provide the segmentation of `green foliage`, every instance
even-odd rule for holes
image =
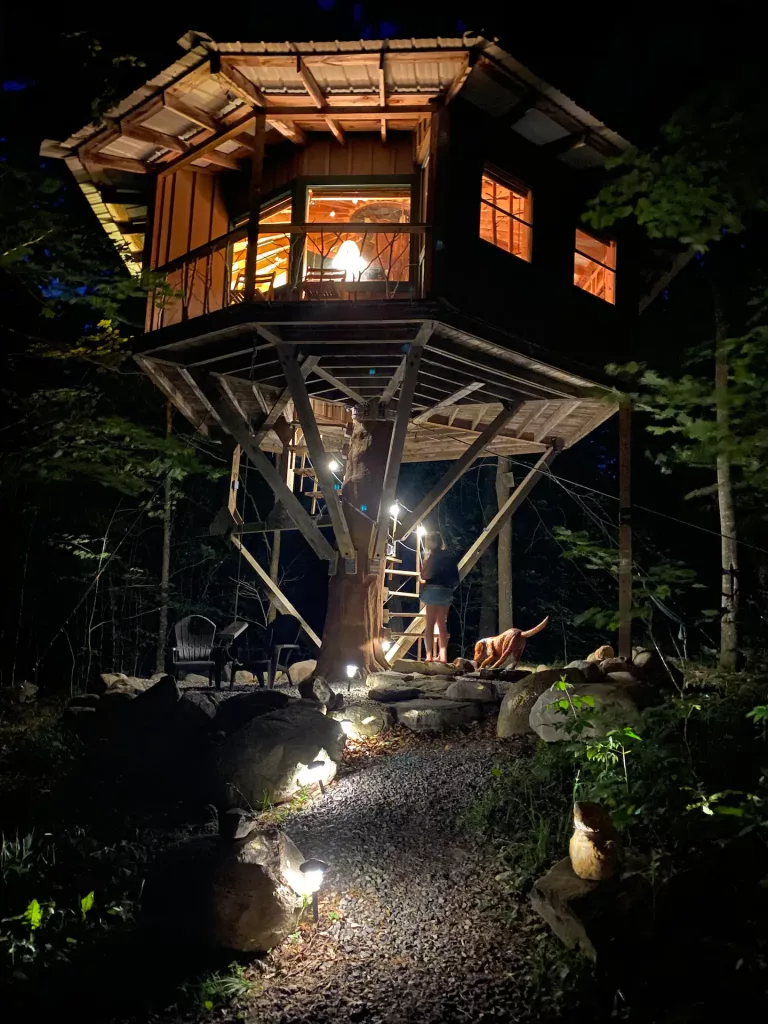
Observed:
[[[213,1010],[231,1003],[248,995],[256,989],[256,984],[247,978],[243,966],[233,961],[226,972],[211,972],[195,980],[186,982],[180,987],[183,995],[190,1002],[208,1011]]]

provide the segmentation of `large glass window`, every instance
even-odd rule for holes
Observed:
[[[358,187],[334,186],[309,187],[307,197],[307,223],[322,224],[322,229],[307,233],[305,276],[316,280],[327,277],[348,282],[404,282],[409,280],[410,250],[410,234],[396,230],[395,225],[409,223],[411,212],[410,190],[408,186],[383,186]],[[365,227],[392,224],[394,229]],[[346,226],[341,230],[334,228],[335,223]],[[360,224],[360,228],[347,226]]]
[[[277,233],[269,231],[269,225],[290,223],[292,214],[292,205],[290,197],[271,204],[263,209],[260,218],[256,265],[256,288],[264,294],[269,294],[272,290],[288,282],[290,247],[290,235],[285,233]],[[231,291],[235,300],[243,294],[245,283],[245,270],[248,242],[244,239],[235,243],[232,248],[231,273]]]
[[[612,304],[615,303],[616,250],[616,241],[604,241],[588,234],[580,229],[576,229],[575,238],[574,271],[574,285]]]
[[[532,192],[526,186],[495,168],[485,166],[481,183],[480,216],[480,237],[498,247],[527,261],[531,261],[532,235]]]

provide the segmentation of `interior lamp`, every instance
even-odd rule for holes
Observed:
[[[360,250],[356,242],[352,239],[347,239],[341,245],[332,262],[334,268],[346,271],[346,281],[352,281],[358,279],[366,267],[366,263],[361,257]]]
[[[311,859],[304,862],[300,865],[300,870],[303,876],[305,894],[312,894],[313,916],[313,920],[317,923],[319,919],[318,900],[317,893],[322,884],[324,874],[328,868],[328,864],[318,859]]]

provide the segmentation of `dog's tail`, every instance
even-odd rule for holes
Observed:
[[[526,639],[527,639],[538,633],[544,629],[548,625],[549,619],[549,615],[535,627],[527,631],[521,632],[521,636]]]

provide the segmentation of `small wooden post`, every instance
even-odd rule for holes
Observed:
[[[250,193],[248,231],[248,243],[246,257],[244,297],[245,302],[253,301],[255,293],[255,283],[263,171],[265,132],[266,127],[265,112],[255,114],[255,130],[251,166]]]
[[[619,657],[631,659],[632,643],[632,562],[631,495],[631,407],[629,399],[624,399],[619,408],[619,588]]]
[[[497,564],[498,586],[498,633],[512,628],[513,623],[512,600],[512,519],[510,518],[503,525],[498,536]],[[496,492],[498,509],[502,508],[509,496],[510,490],[510,461],[508,456],[498,456],[496,480]]]

